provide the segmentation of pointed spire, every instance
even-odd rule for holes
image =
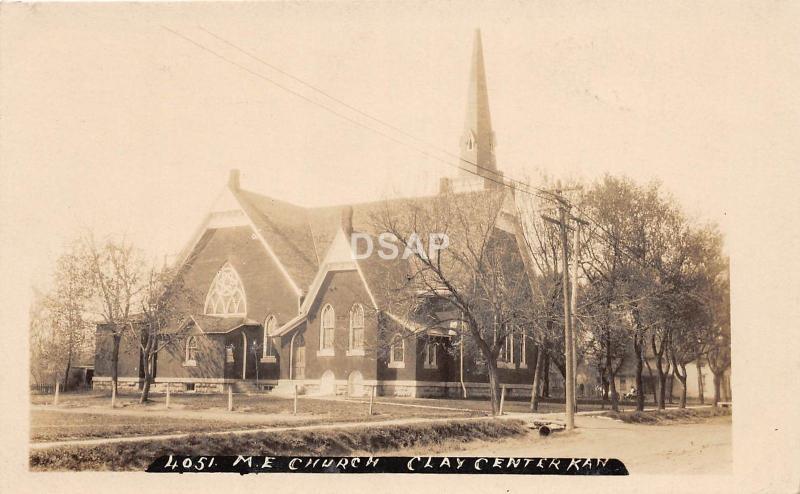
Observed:
[[[491,172],[497,170],[494,153],[495,141],[492,128],[481,36],[480,30],[476,29],[474,34],[473,49],[468,90],[466,115],[463,134],[460,145],[460,153],[462,160],[459,167],[468,169],[483,177],[496,178],[496,174]],[[461,174],[468,174],[462,170]]]

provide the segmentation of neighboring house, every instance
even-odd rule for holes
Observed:
[[[388,277],[402,275],[402,266],[375,258],[354,260],[350,242],[352,232],[371,232],[371,216],[381,208],[399,209],[411,202],[424,203],[432,198],[407,199],[336,207],[306,208],[241,189],[238,171],[234,170],[215,204],[181,256],[180,274],[200,302],[186,311],[181,344],[162,350],[156,358],[153,389],[162,388],[165,383],[178,383],[183,390],[221,391],[230,383],[238,387],[269,386],[291,391],[298,384],[307,392],[363,394],[368,386],[375,386],[378,394],[409,396],[451,396],[488,394],[487,376],[473,355],[464,355],[455,332],[448,327],[429,327],[392,313],[380,287]],[[480,201],[482,194],[497,193],[497,171],[480,35],[476,33],[472,62],[466,120],[460,151],[465,163],[473,163],[472,173],[441,180],[441,190],[467,201]],[[499,378],[510,394],[531,394],[533,348],[517,335],[509,338],[500,355]],[[138,346],[123,338],[118,367],[120,386],[139,387],[144,376]],[[111,337],[101,325],[98,329],[94,385],[101,388],[110,384]],[[498,220],[499,234],[516,241],[516,230]],[[515,214],[511,207],[500,214]]]

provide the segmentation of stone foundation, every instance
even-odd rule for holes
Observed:
[[[223,393],[227,391],[226,384],[222,383],[217,383],[197,382],[193,383],[181,382],[173,382],[169,383],[170,389],[170,393],[193,393],[208,394]],[[140,381],[134,380],[119,380],[117,389],[121,392],[138,392],[141,390],[140,385]],[[110,390],[113,383],[109,380],[93,380],[92,384],[92,388],[96,390]],[[166,393],[167,386],[167,382],[156,382],[150,384],[150,391],[154,393]]]
[[[139,391],[139,382],[137,381],[120,380],[117,384],[118,391]],[[92,389],[99,390],[112,390],[112,381],[102,381],[92,380]]]

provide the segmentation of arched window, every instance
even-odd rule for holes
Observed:
[[[435,340],[429,339],[425,342],[424,351],[424,368],[429,369],[437,369],[437,346]]]
[[[334,347],[335,315],[333,307],[329,304],[323,308],[321,318],[320,345],[320,350],[326,350],[333,351]]]
[[[266,320],[264,324],[263,345],[263,357],[267,357],[274,356],[274,351],[273,336],[272,336],[277,328],[277,321],[274,315],[270,315]]]
[[[390,352],[389,367],[403,367],[404,365],[405,342],[403,338],[400,334],[395,334],[392,338],[390,346]]]
[[[195,336],[191,336],[187,338],[185,349],[185,364],[190,365],[196,365],[197,347],[197,342]]]
[[[244,316],[246,313],[246,301],[243,286],[238,274],[230,263],[226,263],[220,270],[215,277],[212,283],[206,299],[205,308],[205,314],[209,315],[226,316]]]
[[[356,304],[351,308],[350,315],[350,350],[363,350],[364,346],[364,307],[360,304]]]

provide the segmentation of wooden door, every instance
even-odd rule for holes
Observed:
[[[305,346],[303,337],[300,334],[296,339],[294,346],[293,367],[293,379],[305,379]]]

